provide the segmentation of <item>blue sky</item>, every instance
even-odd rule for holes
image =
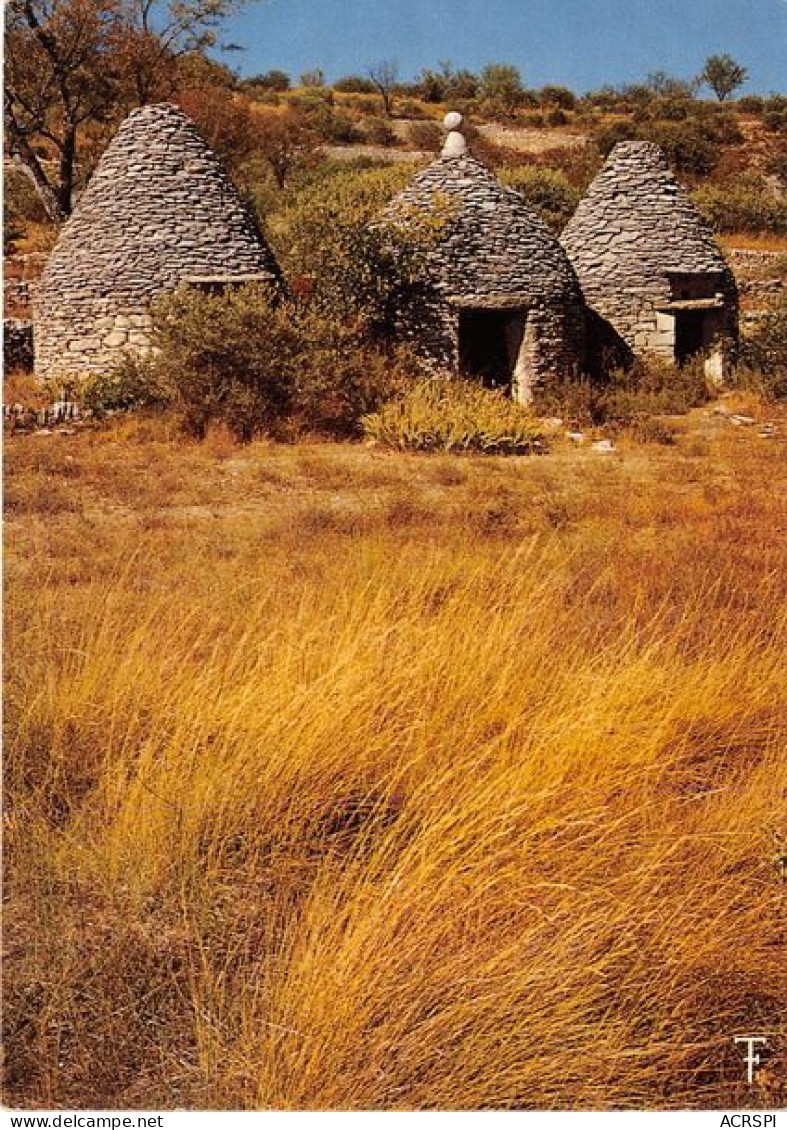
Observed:
[[[319,65],[331,80],[383,60],[396,60],[402,78],[413,77],[423,68],[449,58],[455,66],[477,70],[490,61],[517,64],[528,86],[562,83],[579,91],[641,79],[650,71],[663,70],[684,78],[697,74],[708,54],[727,52],[748,67],[750,77],[744,91],[762,93],[787,90],[787,0],[428,0],[255,0],[230,22],[222,38],[245,46],[245,52],[224,54],[223,59],[246,75],[277,67],[295,76]]]

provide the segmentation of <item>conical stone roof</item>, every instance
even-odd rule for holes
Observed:
[[[487,299],[522,298],[525,302],[563,300],[582,303],[580,290],[568,257],[550,228],[533,212],[519,193],[501,183],[489,169],[464,151],[455,156],[444,152],[416,177],[388,206],[386,218],[405,215],[409,209],[446,211],[446,227],[433,256],[441,290],[461,303]]]
[[[668,273],[709,273],[727,271],[727,265],[722,253],[699,213],[670,170],[664,153],[657,145],[644,141],[628,141],[617,144],[563,232],[561,239],[584,288],[600,276],[636,286]]]
[[[254,221],[217,158],[188,117],[172,104],[142,106],[127,118],[108,147],[51,254],[38,291],[36,306],[36,371],[43,375],[58,370],[97,369],[116,359],[118,349],[144,345],[149,301],[161,292],[174,289],[182,279],[194,276],[279,276],[278,267]]]

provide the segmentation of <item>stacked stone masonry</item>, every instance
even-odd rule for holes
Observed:
[[[35,369],[39,376],[100,371],[115,364],[126,351],[143,353],[149,348],[152,300],[190,276],[261,276],[279,283],[279,269],[258,228],[218,160],[189,119],[173,105],[161,104],[141,108],[128,117],[104,154],[97,169],[61,233],[35,294]]]
[[[673,361],[680,360],[681,319],[695,318],[697,343],[714,355],[708,371],[721,378],[726,358],[723,342],[734,342],[738,332],[738,298],[733,274],[707,226],[669,169],[664,153],[656,145],[646,142],[623,142],[616,146],[563,233],[561,241],[577,273],[588,306],[607,333],[603,338],[608,342],[616,337],[634,355],[656,354]]]
[[[403,330],[423,353],[428,366],[450,372],[461,371],[463,312],[516,311],[521,319],[521,338],[511,359],[513,394],[522,401],[530,400],[536,387],[547,379],[581,370],[584,357],[584,303],[575,273],[556,237],[515,191],[503,185],[487,168],[462,150],[455,155],[444,152],[396,197],[383,216],[386,223],[405,223],[413,211],[435,213],[443,226],[435,247],[427,255],[432,284],[431,300],[412,317],[403,317]]]

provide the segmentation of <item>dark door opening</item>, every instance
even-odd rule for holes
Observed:
[[[702,352],[706,344],[705,325],[705,312],[696,311],[678,311],[675,317],[675,360],[680,366],[696,355]]]
[[[523,337],[525,325],[525,313],[520,310],[462,309],[459,318],[459,345],[460,371],[464,375],[478,379],[485,387],[510,389]]]

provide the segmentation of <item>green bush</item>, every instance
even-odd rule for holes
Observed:
[[[374,83],[369,79],[365,77],[356,75],[349,75],[341,78],[332,84],[335,91],[341,93],[369,94],[373,94],[375,91]]]
[[[719,136],[725,134],[723,125],[717,128],[698,118],[687,118],[681,121],[622,120],[602,129],[595,134],[595,141],[602,154],[607,155],[618,142],[632,140],[648,140],[656,143],[664,150],[671,165],[677,173],[692,176],[706,176],[712,172],[720,160],[721,152]],[[649,117],[650,110],[643,117]]]
[[[571,183],[563,171],[541,166],[521,166],[517,168],[501,170],[500,176],[503,181],[522,195],[526,200],[554,231],[560,232],[577,208],[581,197],[581,190]]]
[[[706,176],[711,173],[720,160],[721,152],[718,142],[702,123],[691,119],[681,122],[655,123],[646,133],[647,139],[656,142],[665,152],[670,163],[676,172],[696,176]]]
[[[335,110],[323,103],[314,107],[307,109],[309,124],[322,139],[334,144],[350,144],[359,140],[358,133],[354,122],[350,115],[340,110]]]
[[[48,218],[39,198],[29,179],[15,168],[8,168],[4,174],[3,195],[3,230],[4,253],[9,255],[14,251],[16,242],[24,236],[29,224],[34,223],[48,223]]]
[[[270,234],[287,277],[303,281],[316,308],[336,321],[362,322],[371,338],[391,337],[394,314],[411,293],[414,299],[425,283],[424,257],[439,229],[439,217],[415,215],[409,229],[393,233],[372,224],[386,204],[408,181],[413,173],[406,167],[391,166],[360,171],[347,169],[325,181],[311,184],[293,198],[291,204],[270,221]]]
[[[147,362],[128,362],[123,372],[124,384],[103,389],[103,408],[137,407],[171,403],[178,415],[184,432],[201,439],[212,422],[223,423],[240,442],[262,434],[283,440],[305,431],[346,438],[360,433],[360,418],[403,390],[416,374],[416,363],[407,350],[376,346],[365,334],[363,325],[334,319],[311,303],[282,297],[256,284],[213,295],[185,288],[160,300],[154,309],[156,355]]]
[[[679,368],[655,357],[636,360],[631,368],[612,370],[601,382],[584,378],[555,381],[537,391],[535,407],[539,414],[557,416],[576,426],[610,425],[637,430],[650,417],[671,414],[681,414],[707,401],[713,393],[704,372],[703,362],[700,357]]]
[[[170,393],[185,432],[197,438],[203,437],[210,422],[223,422],[238,440],[248,440],[257,434],[281,435],[283,422],[289,417],[304,350],[303,338],[288,309],[264,287],[248,286],[213,295],[185,288],[160,300],[154,308],[154,341],[158,351],[154,363],[156,378]]]
[[[691,115],[694,105],[692,100],[685,96],[677,95],[655,98],[646,110],[652,120],[677,121],[684,121]]]
[[[291,85],[291,80],[289,75],[284,71],[277,69],[273,69],[264,73],[255,75],[243,81],[241,85],[243,89],[250,87],[258,87],[277,92],[283,92],[289,90]]]
[[[394,130],[386,120],[376,117],[371,117],[364,120],[361,125],[364,139],[367,143],[375,146],[390,147],[396,144],[397,136]]]
[[[104,372],[86,377],[79,390],[78,397],[83,406],[100,418],[110,412],[137,410],[159,410],[172,404],[174,397],[173,389],[162,370],[153,357],[127,353],[117,364]]]
[[[765,101],[763,97],[755,95],[746,95],[739,98],[737,102],[737,108],[741,113],[758,115],[763,112],[765,105]]]
[[[736,382],[739,387],[753,388],[769,399],[787,400],[787,297],[783,294],[777,306],[762,319],[755,330],[740,343],[736,373]]]
[[[787,133],[787,110],[779,109],[781,110],[769,110],[763,116],[763,120],[764,124],[769,131],[777,133]]]
[[[526,454],[538,450],[543,444],[542,436],[529,413],[503,393],[487,389],[463,380],[431,379],[420,381],[403,396],[384,405],[378,412],[364,417],[362,423],[365,435],[388,446],[403,450],[461,452],[475,452],[494,455]]]
[[[431,152],[437,150],[441,143],[443,132],[437,122],[432,120],[412,121],[408,128],[408,139],[415,148]]]
[[[547,105],[553,105],[563,110],[573,110],[576,106],[577,100],[576,96],[570,89],[563,86],[555,85],[547,85],[538,90],[538,98],[541,103]]]
[[[766,180],[756,174],[748,174],[731,183],[704,185],[694,191],[693,199],[703,215],[714,230],[721,232],[737,231],[787,233],[787,202],[775,194]]]

